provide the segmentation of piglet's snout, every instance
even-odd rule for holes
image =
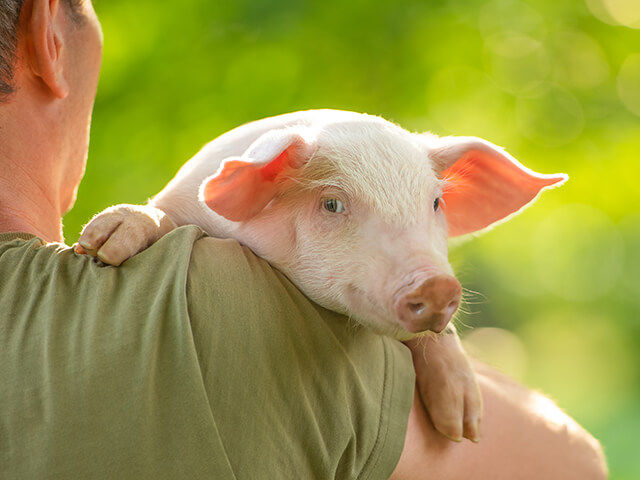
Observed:
[[[398,317],[405,328],[412,333],[417,333],[429,330],[438,333],[444,329],[456,311],[460,303],[462,288],[458,280],[450,275],[440,274],[427,279],[408,292],[401,293],[396,301],[395,306]]]

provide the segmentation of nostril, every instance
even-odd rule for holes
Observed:
[[[455,299],[450,302],[447,307],[446,310],[451,316],[456,312],[459,306],[459,302],[460,303],[458,299]]]
[[[426,308],[427,308],[424,303],[408,303],[408,307],[411,313],[417,316],[418,316],[425,312]]]
[[[428,330],[438,333],[442,331],[460,306],[462,287],[455,277],[443,274],[439,274],[425,280],[416,285],[411,284],[409,290],[397,297],[394,305],[400,322],[409,332],[416,333]]]

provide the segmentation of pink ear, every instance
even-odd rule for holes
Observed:
[[[564,183],[569,176],[563,174],[545,175],[537,173],[525,167],[503,150],[489,142],[473,137],[452,137],[439,139],[440,144],[431,153],[432,158],[446,184],[443,196],[445,212],[449,226],[449,237],[456,236],[474,232],[485,228],[518,212],[534,200],[544,188]]]
[[[275,130],[265,134],[253,143],[242,157],[231,157],[225,160],[216,174],[205,181],[201,190],[201,198],[207,206],[220,215],[232,221],[245,221],[256,215],[273,199],[279,188],[278,180],[283,172],[300,167],[311,155],[313,151],[312,144],[298,133],[291,130]]]

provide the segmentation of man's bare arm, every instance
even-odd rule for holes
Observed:
[[[468,442],[452,443],[435,430],[416,391],[410,417],[402,456],[391,478],[395,480],[444,480],[468,479],[513,480],[601,480],[607,478],[607,468],[603,452],[598,442],[547,398],[525,388],[486,366],[474,363],[484,403],[483,430],[482,442],[476,444]]]

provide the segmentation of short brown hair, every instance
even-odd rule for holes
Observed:
[[[17,28],[21,9],[24,0],[0,0],[0,102],[4,100],[15,91],[13,80],[15,60],[17,44]],[[80,7],[85,0],[63,0],[70,8],[75,21],[80,22],[82,17],[80,13]]]

